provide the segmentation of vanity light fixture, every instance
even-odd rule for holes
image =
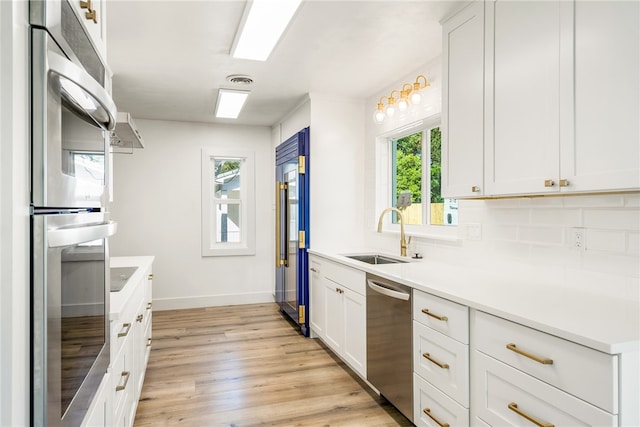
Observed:
[[[219,89],[215,113],[216,118],[222,118],[237,119],[238,116],[244,105],[246,100],[250,93],[249,91],[226,89]]]
[[[394,117],[397,108],[400,112],[405,112],[413,105],[417,105],[422,101],[422,96],[419,92],[423,89],[429,87],[430,85],[424,75],[418,75],[414,83],[405,83],[400,90],[392,90],[391,94],[387,97],[381,97],[374,114],[374,121],[378,124],[384,123],[385,117]],[[393,93],[399,96],[397,103]],[[387,104],[385,108],[384,100],[386,99]]]
[[[235,58],[266,61],[275,46],[298,8],[303,0],[252,0],[247,3],[230,55]]]

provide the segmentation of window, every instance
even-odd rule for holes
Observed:
[[[202,150],[202,256],[247,255],[255,254],[255,231],[254,158],[253,153],[231,153],[216,151]]]
[[[455,226],[458,222],[458,205],[456,199],[444,199],[441,195],[441,137],[439,117],[415,123],[378,138],[379,148],[378,178],[377,209],[378,213],[387,206],[397,207],[398,196],[403,193],[410,193],[411,205],[401,209],[405,223],[413,234],[431,234],[451,237],[456,234],[455,227],[440,227],[444,226]],[[396,229],[398,222],[398,217],[395,213],[385,219],[387,231]],[[451,228],[450,232],[445,230]]]

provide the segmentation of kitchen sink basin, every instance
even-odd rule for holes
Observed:
[[[375,265],[384,264],[406,263],[409,261],[406,261],[382,255],[376,254],[370,254],[366,255],[346,255],[346,257],[352,259],[366,263]]]
[[[122,290],[130,278],[134,273],[137,269],[137,267],[115,267],[110,269],[111,280],[110,281],[110,292],[118,292]]]

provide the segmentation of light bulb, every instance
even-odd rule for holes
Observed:
[[[389,117],[393,117],[395,113],[395,109],[394,105],[388,105],[386,109],[386,115]]]
[[[409,105],[408,99],[406,98],[401,98],[398,102],[397,104],[398,110],[402,112],[408,109]]]
[[[420,104],[422,97],[420,93],[418,92],[414,92],[411,96],[411,103],[416,105],[419,104]]]
[[[377,109],[374,113],[374,120],[377,124],[381,124],[384,120],[385,119],[385,115],[384,111],[378,110]]]

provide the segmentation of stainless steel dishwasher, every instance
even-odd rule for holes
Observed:
[[[391,403],[404,415],[413,422],[413,378],[412,355],[412,311],[411,288],[371,274],[367,274],[367,293],[366,297],[367,321],[367,380]]]

